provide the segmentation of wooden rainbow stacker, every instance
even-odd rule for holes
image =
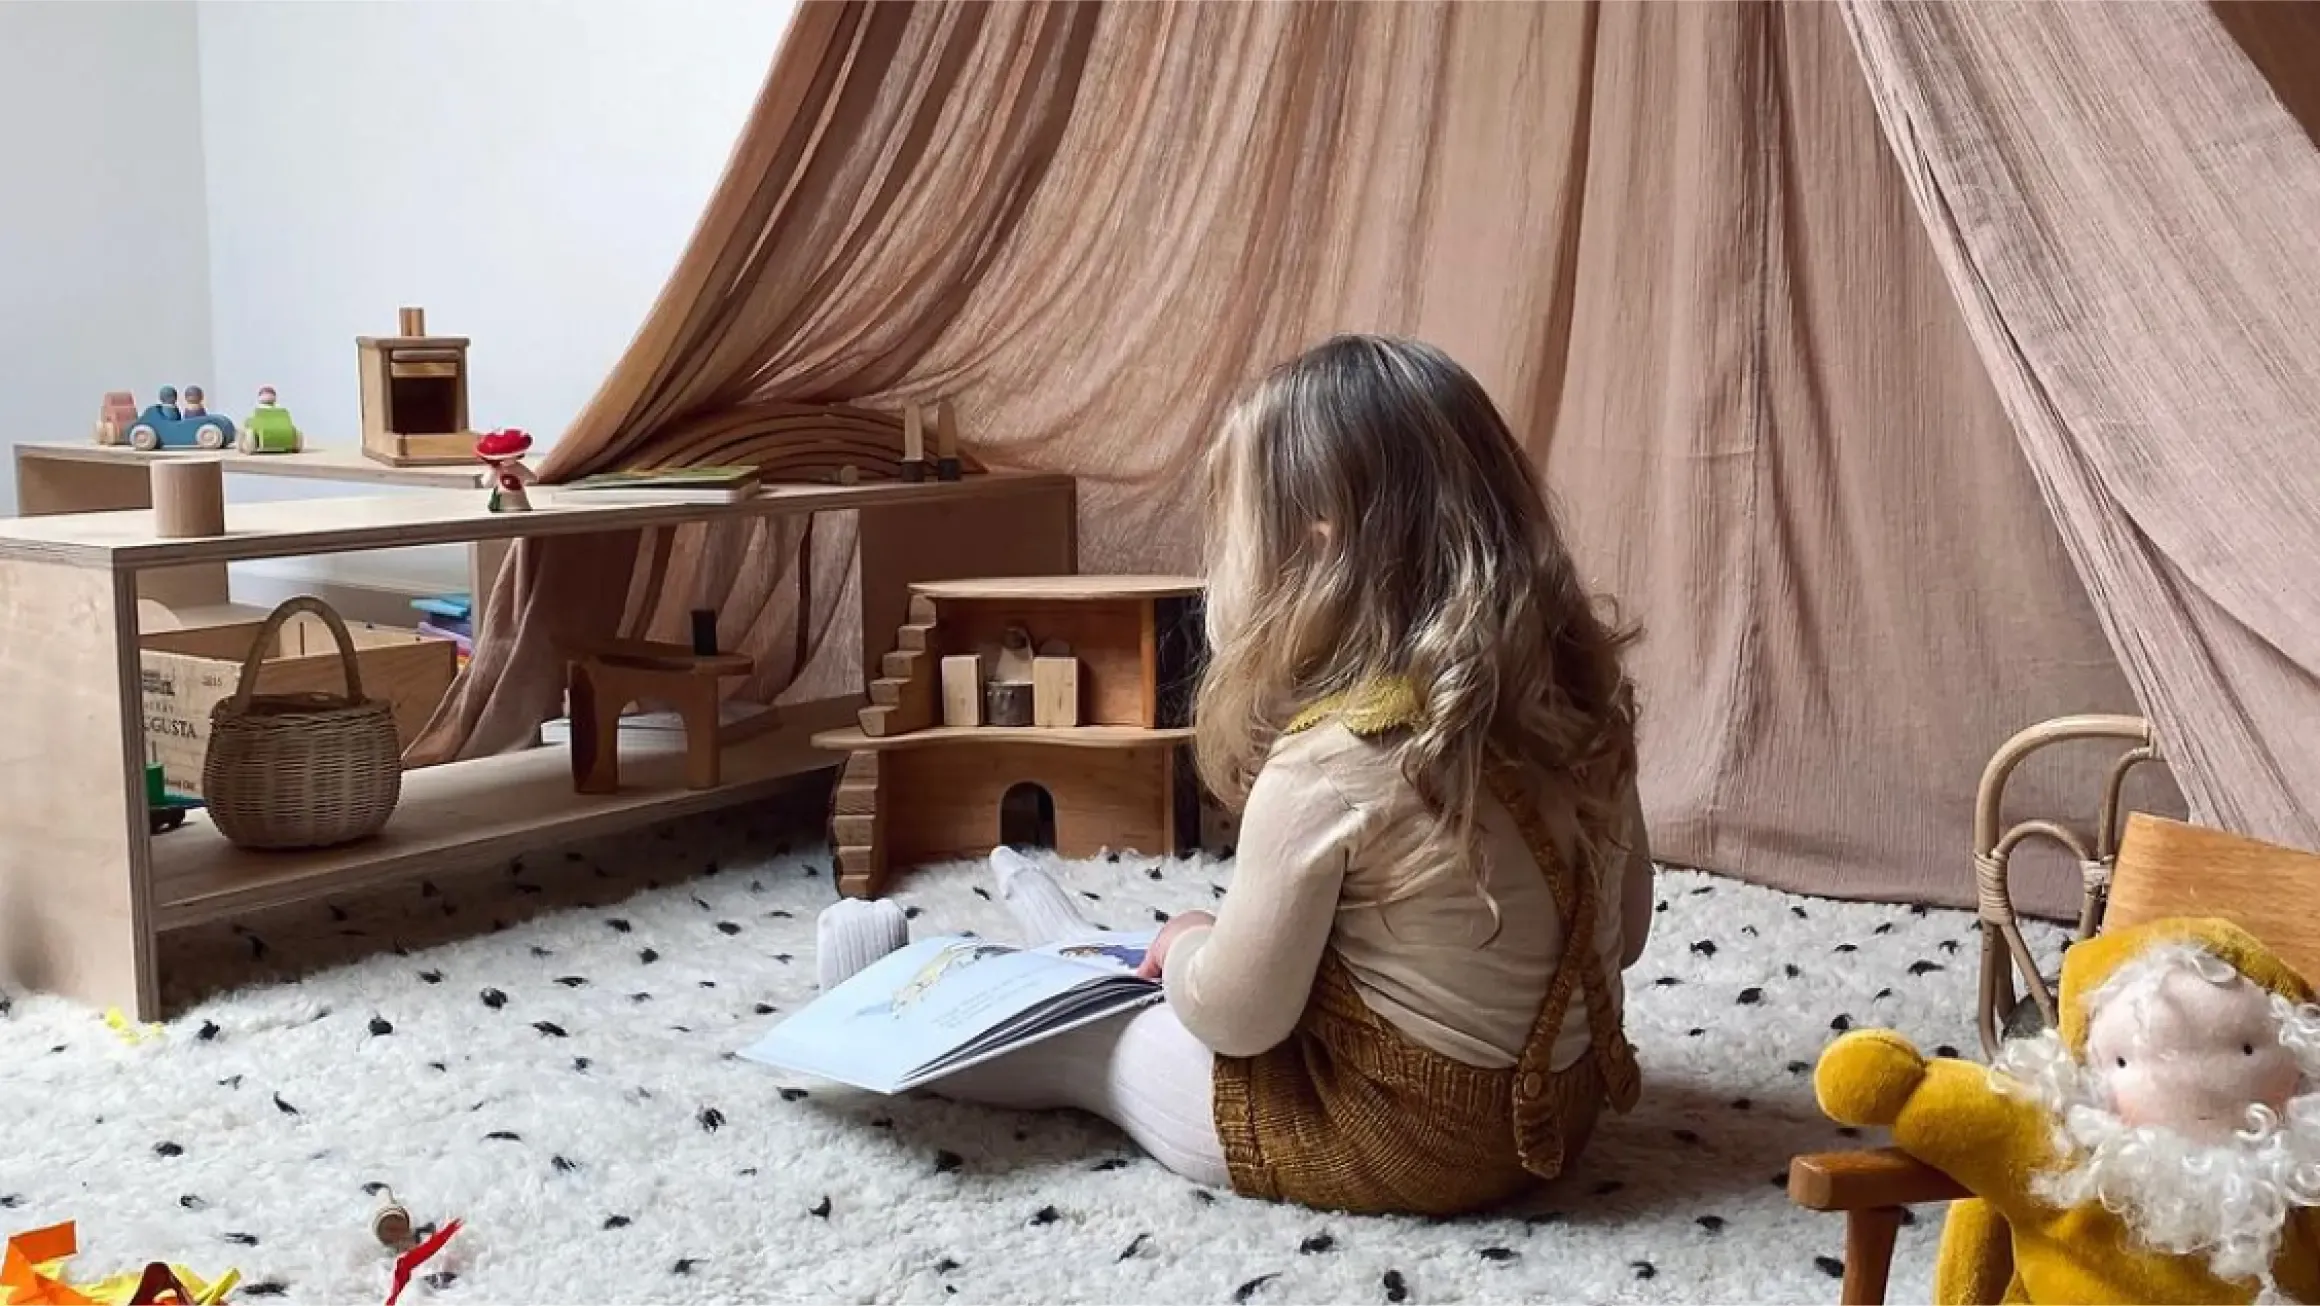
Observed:
[[[1200,640],[1199,580],[1164,576],[1046,576],[913,584],[908,614],[855,727],[817,733],[814,744],[847,755],[833,807],[831,838],[842,892],[871,897],[883,891],[891,871],[946,860],[981,857],[999,843],[1048,847],[1067,857],[1088,857],[1110,848],[1171,855],[1198,844],[1202,797],[1183,750],[1191,735],[1191,693]]]

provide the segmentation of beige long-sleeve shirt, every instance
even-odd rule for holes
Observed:
[[[1215,1053],[1254,1056],[1286,1040],[1300,1019],[1324,952],[1333,945],[1371,1009],[1415,1043],[1463,1063],[1490,1069],[1518,1061],[1567,941],[1549,886],[1504,807],[1489,800],[1480,815],[1483,893],[1466,867],[1436,865],[1423,846],[1425,807],[1400,769],[1395,738],[1364,738],[1334,720],[1284,738],[1258,775],[1244,811],[1235,871],[1212,928],[1189,932],[1175,944],[1164,969],[1167,1000],[1187,1028]],[[1603,888],[1595,938],[1583,942],[1614,977],[1642,951],[1652,913],[1652,875],[1640,808],[1630,793],[1624,863],[1615,863]],[[1567,1018],[1550,1062],[1557,1069],[1575,1062],[1588,1046],[1587,1022]],[[1545,811],[1567,854],[1574,835],[1569,811]]]

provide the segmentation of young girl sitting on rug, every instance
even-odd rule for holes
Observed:
[[[1174,916],[1151,945],[1143,972],[1163,979],[1167,1002],[1055,1037],[940,1081],[943,1096],[1015,1109],[1078,1108],[1111,1121],[1177,1174],[1244,1194],[1345,1211],[1450,1215],[1492,1206],[1562,1172],[1583,1149],[1603,1104],[1625,1111],[1638,1095],[1638,1071],[1623,1032],[1621,972],[1642,952],[1651,916],[1651,872],[1634,784],[1635,716],[1616,633],[1584,590],[1530,464],[1480,384],[1439,350],[1406,340],[1353,335],[1328,341],[1277,370],[1232,414],[1210,456],[1212,503],[1219,505],[1206,599],[1210,661],[1197,698],[1195,754],[1211,791],[1244,811],[1235,871],[1217,911]],[[820,919],[820,981],[830,987],[907,941],[896,904],[847,900]],[[1000,894],[1035,945],[1094,932],[1056,880],[1004,848],[991,856]]]

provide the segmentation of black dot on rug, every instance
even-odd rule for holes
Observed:
[[[936,1155],[934,1163],[935,1173],[940,1174],[955,1172],[963,1166],[964,1158],[957,1153],[947,1150],[939,1150]]]
[[[1853,1022],[1850,1014],[1839,1014],[1830,1023],[1829,1027],[1832,1031],[1842,1033],[1851,1029]]]
[[[1712,958],[1717,952],[1717,946],[1712,940],[1702,939],[1690,944],[1690,952],[1695,955]]]
[[[809,1210],[808,1214],[817,1218],[828,1219],[832,1211],[832,1199],[826,1195],[821,1198],[818,1204]]]
[[[1799,1075],[1809,1073],[1812,1068],[1810,1063],[1800,1060],[1788,1062],[1786,1068],[1790,1074]]]
[[[221,1032],[221,1028],[213,1021],[205,1020],[198,1031],[196,1036],[198,1040],[206,1042],[215,1040]]]
[[[1122,1263],[1134,1258],[1145,1248],[1149,1241],[1150,1235],[1145,1232],[1139,1232],[1131,1241],[1115,1258],[1115,1263]]]
[[[1709,1234],[1719,1234],[1726,1226],[1726,1220],[1720,1216],[1710,1214],[1696,1217],[1695,1224]]]
[[[678,1275],[689,1275],[698,1262],[693,1258],[680,1258],[672,1264],[671,1273]]]
[[[576,975],[569,975],[556,978],[554,982],[560,986],[574,989],[587,986],[589,982],[586,978]]]
[[[660,954],[653,948],[647,947],[640,950],[638,957],[639,963],[648,965],[656,963],[660,958]]]
[[[956,1260],[946,1256],[939,1260],[933,1268],[936,1274],[947,1274],[961,1268],[961,1263]]]
[[[1954,1045],[1942,1044],[1935,1049],[1936,1056],[1944,1058],[1955,1059],[1960,1056],[1959,1050]]]
[[[1797,919],[1809,919],[1807,912],[1802,906],[1791,906],[1789,909],[1790,913]]]
[[[153,1149],[157,1155],[167,1158],[173,1158],[183,1155],[184,1151],[181,1145],[174,1142],[165,1141],[155,1145]]]
[[[1814,1258],[1814,1263],[1819,1270],[1829,1277],[1841,1279],[1844,1273],[1844,1264],[1840,1259],[1825,1255],[1819,1255]]]
[[[1894,924],[1891,922],[1884,922],[1876,926],[1873,930],[1873,934],[1879,936],[1888,935],[1894,930]]]
[[[1268,1284],[1279,1277],[1278,1272],[1261,1275],[1242,1284],[1233,1292],[1233,1302],[1238,1303],[1246,1303]]]
[[[1300,1254],[1310,1255],[1328,1252],[1335,1246],[1335,1238],[1330,1234],[1325,1232],[1307,1237],[1301,1242],[1298,1250]]]
[[[631,922],[622,918],[608,918],[604,923],[615,932],[625,934],[631,932],[632,928]]]
[[[515,1132],[502,1130],[489,1132],[484,1136],[487,1141],[521,1142],[521,1135]]]
[[[1759,987],[1749,987],[1740,991],[1736,998],[1737,1005],[1756,1005],[1761,1003],[1764,997],[1763,990]]]
[[[432,985],[441,983],[444,978],[443,974],[437,970],[430,969],[418,973],[418,977],[425,983]]]
[[[1913,976],[1920,976],[1945,970],[1944,966],[1939,963],[1928,960],[1921,959],[1911,963],[1908,969],[1908,973]]]
[[[1487,1246],[1477,1250],[1477,1255],[1489,1262],[1504,1263],[1519,1259],[1520,1254],[1514,1250],[1503,1246]]]
[[[706,1132],[714,1133],[725,1124],[725,1116],[714,1106],[704,1106],[699,1111],[696,1117],[697,1124]]]
[[[369,1020],[368,1029],[369,1033],[374,1036],[382,1036],[391,1035],[394,1031],[394,1026],[388,1021],[382,1017],[374,1016]]]
[[[1409,1292],[1405,1277],[1400,1270],[1388,1269],[1382,1276],[1381,1283],[1386,1301],[1390,1303],[1401,1303],[1407,1300]]]
[[[508,1001],[507,994],[495,988],[485,988],[479,995],[479,1000],[488,1008],[496,1010],[504,1007]]]
[[[1041,1207],[1031,1218],[1029,1223],[1034,1226],[1042,1226],[1054,1223],[1060,1219],[1060,1214],[1056,1207],[1049,1205]]]
[[[1639,1280],[1649,1280],[1656,1277],[1657,1271],[1655,1266],[1649,1261],[1636,1261],[1631,1263],[1631,1269],[1635,1278]]]

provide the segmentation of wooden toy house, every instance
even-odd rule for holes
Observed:
[[[1184,747],[1191,737],[1191,693],[1200,644],[1199,581],[1172,577],[1055,576],[1019,579],[950,581],[912,585],[909,613],[854,728],[824,732],[813,743],[848,755],[834,801],[831,835],[841,891],[862,896],[881,893],[892,869],[985,855],[996,845],[1048,847],[1067,857],[1092,856],[1108,848],[1170,855],[1199,844],[1203,802]]]
[[[473,464],[475,434],[469,429],[467,337],[427,336],[423,309],[407,307],[399,310],[399,336],[357,338],[363,452],[371,459],[392,466]]]

